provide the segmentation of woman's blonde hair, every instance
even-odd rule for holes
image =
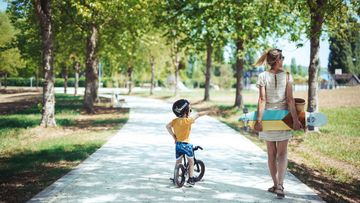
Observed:
[[[278,49],[270,49],[262,54],[260,58],[258,59],[254,65],[255,66],[259,66],[264,65],[262,64],[268,65],[272,67],[275,63],[277,59],[282,56],[282,50]]]

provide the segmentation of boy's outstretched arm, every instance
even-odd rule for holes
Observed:
[[[209,113],[211,112],[207,111],[202,111],[204,112],[199,112],[193,117],[194,121],[200,117],[208,114]]]
[[[172,129],[171,122],[167,124],[166,127],[170,135],[174,138],[174,142],[176,143],[176,136]]]

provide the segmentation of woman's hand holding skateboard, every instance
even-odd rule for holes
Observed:
[[[256,121],[255,125],[254,126],[254,130],[257,132],[261,132],[263,129],[262,122],[260,121]]]
[[[295,130],[299,130],[303,129],[303,127],[300,121],[299,120],[295,120],[295,122],[293,124],[293,129]]]

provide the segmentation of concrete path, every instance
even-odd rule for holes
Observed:
[[[322,201],[312,190],[288,172],[285,183],[286,198],[282,200],[276,199],[275,195],[265,191],[273,184],[268,173],[266,153],[240,134],[213,118],[206,116],[199,118],[192,128],[191,141],[194,145],[200,145],[205,149],[196,153],[197,158],[203,160],[206,166],[206,170],[203,181],[199,182],[192,188],[176,188],[169,179],[172,175],[175,160],[173,138],[166,132],[165,125],[174,117],[171,111],[171,105],[158,100],[133,97],[125,97],[127,104],[131,109],[129,120],[118,133],[101,148],[73,170],[30,200],[30,202],[128,202],[132,201],[149,202],[199,201],[210,202],[270,202],[274,201],[287,202],[318,202]]]

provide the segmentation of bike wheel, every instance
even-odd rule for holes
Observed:
[[[176,165],[174,172],[174,180],[175,184],[179,187],[182,187],[184,185],[185,181],[185,166],[184,168],[183,164],[180,164]]]
[[[203,177],[205,172],[205,166],[204,162],[200,160],[196,160],[194,166],[194,176],[196,180],[196,181],[200,181]]]

